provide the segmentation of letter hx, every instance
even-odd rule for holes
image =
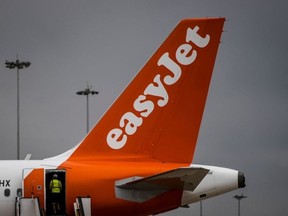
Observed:
[[[10,181],[12,180],[0,180],[0,187],[10,187]]]

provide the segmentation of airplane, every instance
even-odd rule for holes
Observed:
[[[75,211],[73,206],[77,197],[90,197],[91,215],[154,215],[182,207],[186,207],[191,204],[212,197],[246,186],[244,173],[233,169],[214,166],[192,164],[210,82],[225,18],[200,18],[198,19],[185,19],[180,22],[121,94],[94,127],[78,145],[67,151],[57,156],[41,160],[12,160],[0,161],[0,215],[10,216],[15,215],[16,201],[22,198],[38,198],[40,208],[48,215],[55,215],[52,210],[49,183],[55,174],[62,183],[61,200],[61,209],[56,215],[74,215]]]

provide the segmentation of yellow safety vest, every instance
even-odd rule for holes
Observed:
[[[62,188],[62,186],[61,182],[57,179],[52,179],[54,180],[51,180],[50,184],[50,188],[52,193],[60,193]]]

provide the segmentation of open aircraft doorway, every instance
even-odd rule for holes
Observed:
[[[48,169],[45,174],[46,197],[46,214],[49,215],[65,215],[66,205],[66,201],[65,203],[66,197],[66,170]]]

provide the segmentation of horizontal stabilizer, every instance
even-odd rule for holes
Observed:
[[[170,190],[183,190],[194,191],[199,184],[209,171],[209,170],[202,168],[180,168],[144,178],[138,177],[133,177],[121,180],[116,182],[116,196],[119,198],[136,202],[143,202],[153,198],[161,194]]]

